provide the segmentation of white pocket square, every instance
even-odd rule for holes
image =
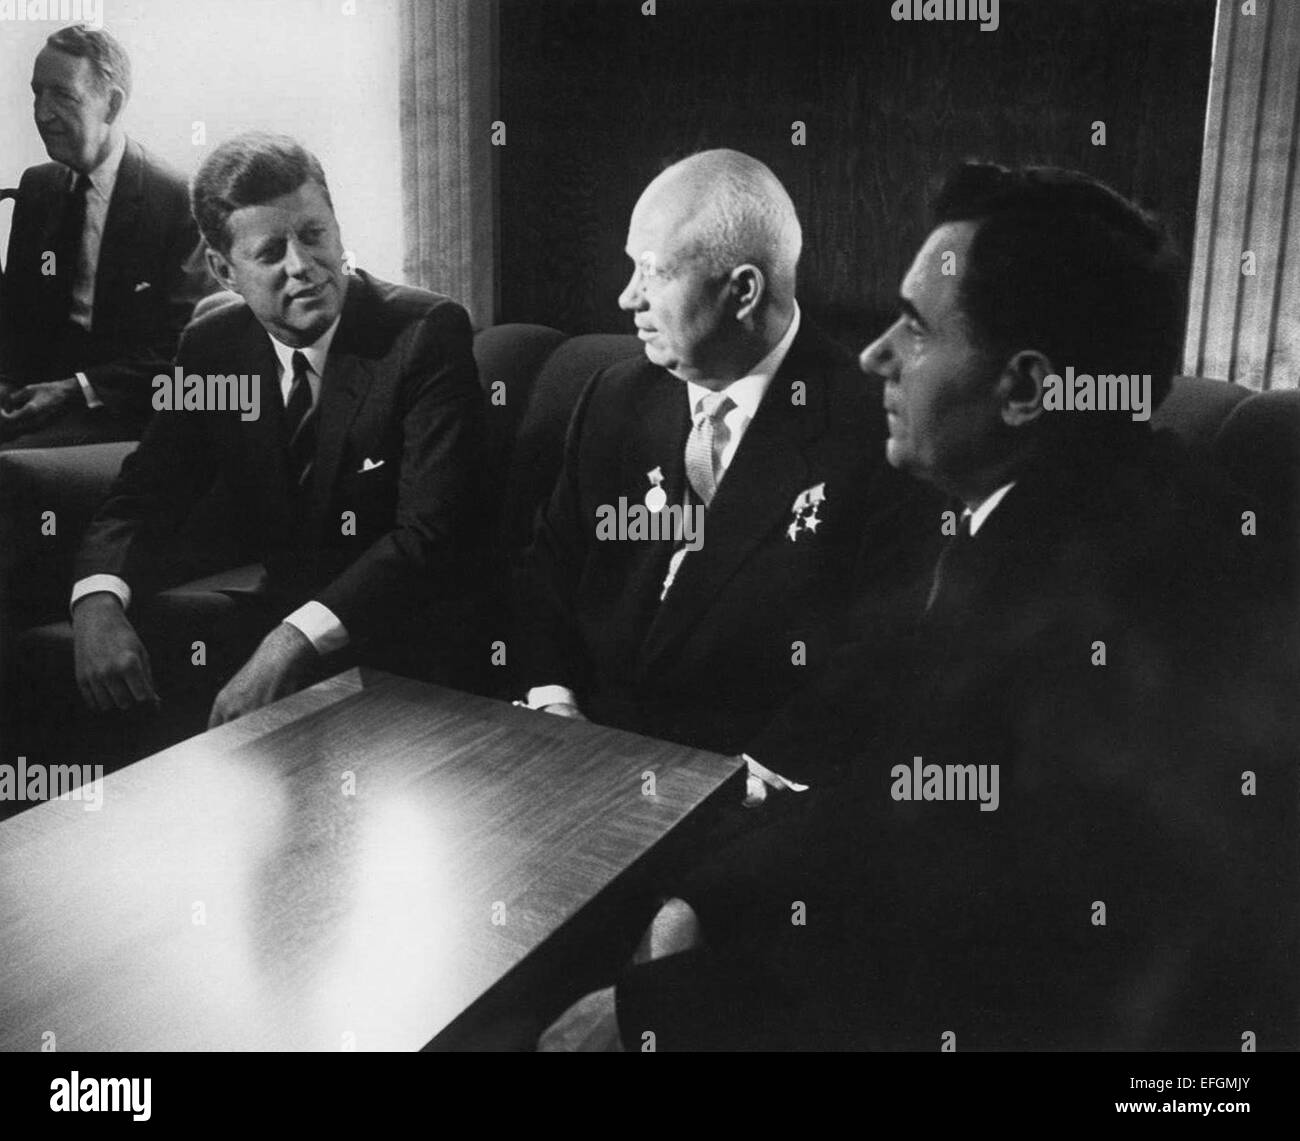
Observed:
[[[146,281],[135,284],[134,292],[138,293],[151,288],[151,283]]]
[[[360,474],[376,470],[385,464],[386,460],[382,459],[375,461],[367,457],[359,470]]]

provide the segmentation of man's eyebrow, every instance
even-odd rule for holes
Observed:
[[[901,295],[898,299],[898,304],[900,311],[926,329],[929,329],[929,325],[911,301]]]

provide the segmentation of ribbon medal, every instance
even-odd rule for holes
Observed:
[[[667,497],[662,485],[664,477],[660,466],[658,466],[646,473],[651,485],[644,498],[644,504],[651,513],[658,513],[666,505]]]

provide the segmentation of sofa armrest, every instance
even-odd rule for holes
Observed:
[[[67,599],[71,586],[72,560],[81,537],[96,509],[105,499],[125,457],[137,446],[133,441],[80,446],[0,452],[0,637],[8,638],[27,627],[66,616]]]

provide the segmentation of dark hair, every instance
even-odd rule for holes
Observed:
[[[208,246],[223,254],[228,254],[231,240],[226,224],[231,213],[244,207],[262,204],[295,191],[309,180],[318,183],[329,201],[329,192],[323,169],[318,159],[289,136],[250,131],[220,143],[204,161],[194,177],[191,189],[191,206],[197,225]]]
[[[1185,267],[1162,223],[1108,186],[1086,174],[1050,167],[1007,168],[973,161],[953,170],[932,205],[936,224],[963,221],[978,222],[958,296],[974,337],[985,348],[1002,356],[1026,349],[1042,350],[1059,373],[1072,365],[1078,374],[1151,374],[1153,410],[1166,396],[1180,360],[1186,312]]]
[[[46,45],[68,55],[89,60],[100,92],[111,86],[119,86],[129,100],[132,88],[131,67],[129,57],[119,42],[106,31],[81,24],[58,29],[47,38]]]

